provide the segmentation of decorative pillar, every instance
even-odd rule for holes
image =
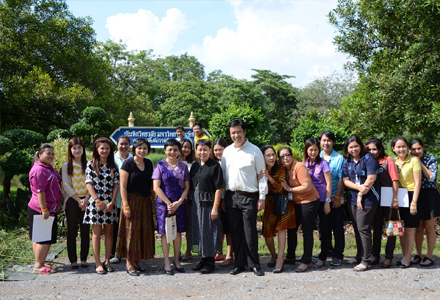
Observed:
[[[194,123],[195,123],[196,119],[192,111],[189,120],[188,118],[190,127],[193,127]]]
[[[128,120],[127,118],[128,122],[128,126],[130,127],[134,127],[134,123],[135,119],[132,112],[131,111]]]

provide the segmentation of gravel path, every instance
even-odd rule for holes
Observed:
[[[327,266],[321,271],[314,270],[299,274],[294,272],[295,265],[286,265],[283,274],[273,274],[266,264],[270,258],[262,256],[261,261],[266,276],[258,277],[247,271],[236,276],[228,275],[232,267],[224,268],[218,266],[214,273],[205,276],[190,269],[197,262],[197,258],[191,262],[183,265],[187,272],[183,274],[178,273],[173,276],[164,275],[162,270],[163,259],[159,258],[141,262],[142,267],[146,267],[147,272],[138,277],[129,276],[126,272],[124,263],[115,264],[116,272],[101,276],[95,274],[93,263],[86,269],[71,270],[66,258],[57,259],[58,273],[50,275],[40,275],[33,281],[0,282],[0,299],[170,299],[186,299],[190,298],[205,299],[229,299],[234,298],[248,299],[255,298],[286,299],[314,299],[318,298],[329,299],[345,298],[344,299],[440,299],[440,262],[436,260],[436,265],[428,268],[416,267],[401,270],[395,266],[395,261],[400,258],[397,254],[391,269],[383,269],[379,266],[373,266],[373,270],[359,273],[353,271],[351,266],[344,264],[338,267]]]

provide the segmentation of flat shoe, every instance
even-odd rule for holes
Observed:
[[[97,274],[102,275],[108,274],[107,273],[106,269],[102,268],[104,269],[97,271],[99,270],[95,270]]]
[[[378,258],[376,259],[371,261],[371,265],[376,265],[380,263],[380,258]]]
[[[410,267],[410,264],[406,265],[405,266],[402,262],[399,266],[400,268],[405,269]]]
[[[352,269],[356,272],[363,272],[369,270],[371,270],[371,266],[370,265],[366,266],[365,265],[361,263],[362,264],[359,264]]]
[[[190,261],[192,258],[192,256],[189,256],[189,257],[185,255],[181,258],[181,261]]]
[[[316,264],[314,266],[315,269],[320,269],[324,267],[325,265],[325,261],[324,263],[320,265]]]
[[[164,270],[164,274],[168,275],[172,275],[170,276],[174,275],[174,271],[172,269],[170,270],[166,270],[164,267],[163,272]]]
[[[235,275],[239,274],[244,271],[244,267],[237,267],[233,269],[229,274],[231,275]]]
[[[422,261],[424,263],[427,261],[429,261],[429,263],[428,264],[421,264],[423,263],[418,264],[422,267],[429,267],[433,265],[434,265],[434,261],[428,257],[424,257]]]
[[[144,272],[147,271],[143,268],[139,266],[134,266],[135,271],[138,272]]]
[[[74,265],[71,265],[71,269],[75,269],[74,270],[79,268],[78,264]]]
[[[204,269],[205,264],[204,262],[200,262],[196,264],[192,269],[195,271],[200,271],[203,267]]]
[[[295,270],[295,272],[298,272],[299,273],[307,271],[309,267],[309,266],[308,264],[306,268],[297,267]]]
[[[227,267],[235,264],[235,260],[233,259],[227,259],[222,262],[220,264],[221,267]]]
[[[128,274],[132,276],[139,276],[139,274],[133,266],[132,268],[128,269],[128,268],[126,269]]]
[[[276,264],[276,262],[268,262],[267,265],[269,268],[274,268]]]
[[[86,263],[81,263],[81,268],[88,268],[89,265]]]
[[[223,255],[218,255],[213,259],[216,261],[224,261],[225,260],[225,256]]]
[[[110,264],[110,267],[109,267],[104,264],[102,265],[105,271],[108,272],[114,272],[115,270]]]
[[[40,270],[38,270],[34,269],[33,272],[35,274],[52,274],[57,272],[49,267],[45,266]]]
[[[419,255],[415,255],[414,257],[410,262],[410,264],[419,264],[422,260],[422,259]]]
[[[183,267],[179,268],[177,267],[175,263],[172,264],[174,265],[177,272],[181,273],[185,273],[185,269]]]
[[[273,269],[273,271],[271,271],[275,274],[278,274],[283,272],[284,267],[284,263],[281,269]]]

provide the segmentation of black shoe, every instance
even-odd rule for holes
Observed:
[[[260,266],[252,268],[252,270],[256,276],[264,276],[265,274],[261,269],[261,267]]]
[[[135,271],[138,272],[144,272],[147,271],[143,268],[139,266],[134,266]]]
[[[133,267],[131,270],[127,268],[127,270],[126,268],[128,274],[132,276],[139,276],[139,274],[136,269],[136,268]],[[132,271],[133,270],[135,271]]]
[[[74,265],[71,265],[71,269],[78,269],[79,268],[78,264]]]
[[[284,260],[284,264],[293,265],[296,263],[296,259],[295,258],[291,259],[289,258],[285,258]]]
[[[179,268],[177,267],[175,263],[172,264],[174,265],[177,272],[181,273],[185,273],[185,269],[183,267]]]
[[[284,268],[284,263],[281,269],[273,269],[273,273],[277,274],[278,273],[282,273]]]
[[[164,274],[168,275],[172,275],[170,276],[174,275],[174,271],[172,269],[170,270],[166,270],[165,267],[164,265],[164,270],[163,268]]]
[[[104,263],[102,266],[106,272],[114,272],[115,270],[110,264],[110,267],[107,267]]]
[[[236,267],[228,274],[232,275],[236,275],[239,274],[244,271],[245,268],[243,267]]]
[[[268,262],[267,265],[269,268],[274,268],[276,264],[276,260],[275,262]]]

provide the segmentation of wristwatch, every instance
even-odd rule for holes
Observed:
[[[325,202],[331,202],[333,201],[329,198],[327,198],[326,197]]]

